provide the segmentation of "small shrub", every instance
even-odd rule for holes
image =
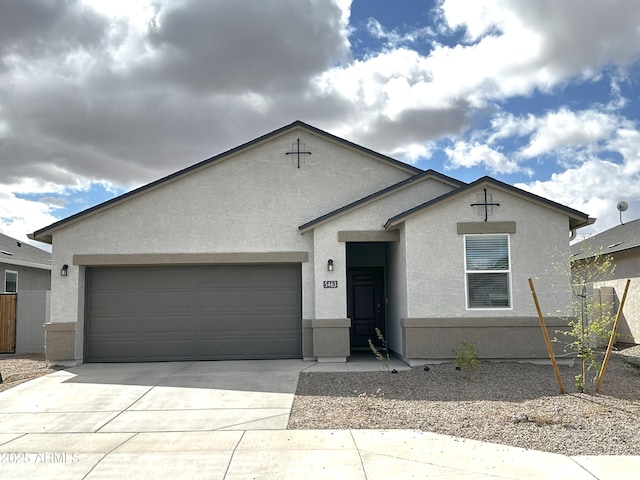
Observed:
[[[456,356],[454,360],[454,365],[462,371],[468,380],[473,380],[476,376],[479,363],[476,345],[465,340],[460,341],[460,348],[452,350]]]
[[[371,350],[375,356],[378,361],[382,362],[384,366],[386,371],[389,372],[390,362],[390,355],[389,355],[387,343],[379,328],[376,327],[375,330],[376,335],[381,345],[382,352],[376,347],[371,339],[368,339],[368,343]]]

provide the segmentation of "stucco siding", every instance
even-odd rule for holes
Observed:
[[[32,268],[20,265],[0,264],[0,291],[4,291],[5,283],[5,272],[8,271],[18,272],[18,291],[50,290],[51,284],[51,270],[46,269]]]
[[[613,262],[616,266],[612,279],[594,284],[594,287],[599,287],[606,286],[614,288],[616,301],[614,308],[616,314],[623,295],[627,279],[631,280],[622,313],[619,329],[620,336],[619,341],[625,343],[640,343],[640,249],[636,248],[632,250],[624,251],[613,254]]]
[[[77,321],[84,302],[78,294],[80,287],[79,266],[72,264],[73,254],[154,254],[217,252],[313,252],[314,236],[300,234],[298,226],[342,206],[409,177],[410,173],[299,129],[264,144],[258,145],[230,158],[219,161],[129,199],[122,203],[84,218],[81,222],[71,223],[54,233],[53,270],[58,271],[65,262],[70,266],[68,277],[53,276],[51,322]],[[303,283],[306,293],[303,303],[303,315],[310,318],[316,292],[307,289],[313,276],[303,266]],[[298,138],[313,155],[301,156],[301,168],[297,169],[297,160],[294,155],[285,156]]]
[[[388,274],[387,297],[388,301],[387,310],[387,339],[391,350],[402,355],[405,355],[405,347],[403,342],[402,327],[401,320],[407,316],[407,291],[406,250],[404,225],[400,225],[400,241],[388,244]]]
[[[468,317],[487,316],[498,317],[531,316],[535,311],[527,280],[531,276],[536,282],[536,288],[544,311],[556,315],[559,309],[567,311],[570,300],[568,293],[558,286],[569,286],[569,270],[555,269],[554,263],[568,260],[568,220],[565,216],[495,189],[492,201],[499,203],[489,221],[516,221],[516,233],[510,235],[511,269],[511,308],[486,310],[467,309],[465,291],[464,235],[457,233],[456,222],[484,221],[470,204],[476,202],[476,192],[471,192],[438,207],[410,217],[405,221],[407,244],[407,317]]]

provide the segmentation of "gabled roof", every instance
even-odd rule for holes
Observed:
[[[431,169],[429,169],[388,187],[319,217],[304,224],[298,227],[302,234],[303,233],[329,220],[372,202],[404,188],[427,179],[436,179],[442,182],[457,188],[465,184],[465,183],[437,172]]]
[[[52,244],[52,232],[80,220],[89,215],[105,210],[151,190],[160,187],[215,163],[232,157],[244,151],[283,135],[295,129],[302,129],[365,155],[369,157],[413,174],[423,171],[418,168],[343,139],[298,120],[294,122],[227,151],[183,169],[138,188],[61,220],[28,235],[32,239]]]
[[[456,190],[450,192],[397,215],[388,220],[384,227],[387,230],[393,229],[412,215],[446,201],[458,197],[467,193],[484,185],[489,185],[494,188],[525,199],[564,214],[569,217],[571,231],[594,222],[588,215],[558,203],[520,189],[487,176],[485,176]]]
[[[21,241],[6,235],[0,233],[0,263],[5,264],[42,269],[51,270],[51,253],[40,249]]]
[[[571,246],[572,260],[582,259],[599,253],[610,254],[640,247],[640,218],[636,220],[616,226],[578,242]]]

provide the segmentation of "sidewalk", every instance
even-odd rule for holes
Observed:
[[[422,478],[455,479],[589,479],[614,480],[639,478],[640,457],[569,457],[416,431],[396,430],[311,431],[257,430],[249,431],[42,434],[14,435],[0,434],[0,470],[3,480],[39,478],[74,479],[99,479],[188,478],[229,480],[244,479],[327,479],[374,480]]]

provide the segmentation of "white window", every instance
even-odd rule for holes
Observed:
[[[467,291],[467,308],[472,309],[498,309],[511,307],[509,236],[505,234],[487,235],[465,235],[465,264]]]
[[[5,282],[4,291],[8,293],[16,293],[18,284],[18,272],[14,271],[6,270],[5,273]]]

